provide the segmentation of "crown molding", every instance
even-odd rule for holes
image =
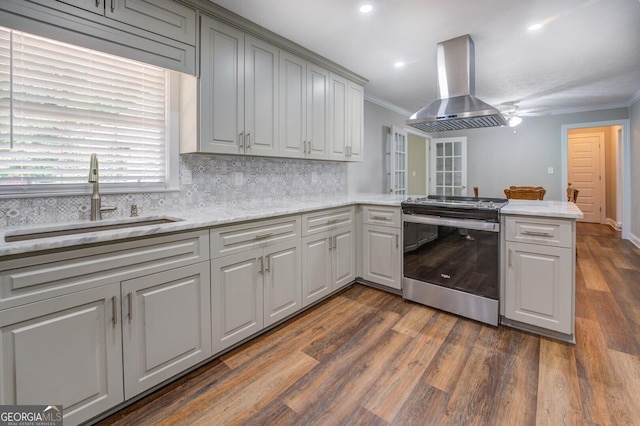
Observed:
[[[397,113],[407,118],[413,113],[409,111],[396,105],[384,100],[369,94],[365,93],[364,99],[367,101],[380,106],[386,109]]]

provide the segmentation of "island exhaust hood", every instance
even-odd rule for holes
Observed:
[[[415,113],[407,120],[406,124],[426,132],[436,132],[475,128],[502,126],[507,124],[505,119],[497,109],[475,97],[475,61],[474,42],[468,34],[453,39],[438,43],[437,50],[438,99]]]

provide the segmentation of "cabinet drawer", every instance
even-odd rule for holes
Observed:
[[[354,221],[354,207],[349,207],[345,208],[342,208],[327,210],[306,214],[302,216],[302,236],[314,234],[334,229],[343,225],[351,225]]]
[[[211,248],[211,257],[213,259],[279,242],[291,240],[300,237],[300,216],[296,216],[279,219],[252,222],[212,229],[210,234]]]
[[[366,224],[380,225],[394,227],[401,227],[401,211],[400,207],[369,205],[363,205],[363,223]]]
[[[0,262],[0,310],[106,284],[146,275],[207,260],[209,256],[208,231],[204,230],[124,242],[93,246],[13,259]]]
[[[551,246],[564,247],[572,247],[573,243],[573,231],[571,221],[566,220],[550,219],[535,217],[505,216],[506,232],[506,240],[517,242],[524,242]]]

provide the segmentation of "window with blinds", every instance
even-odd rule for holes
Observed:
[[[0,194],[40,192],[73,192],[87,187],[90,153],[98,153],[100,169],[100,183],[118,187],[164,188],[168,179],[167,170],[168,121],[167,116],[168,72],[160,68],[99,52],[0,27]]]

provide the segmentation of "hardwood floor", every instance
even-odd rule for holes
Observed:
[[[100,423],[104,425],[145,424],[151,425],[230,424],[265,425],[332,425],[343,424],[382,425],[627,425],[640,424],[640,250],[605,225],[578,224],[576,287],[576,346],[501,326],[496,328],[405,301],[400,297],[357,284],[264,335],[211,362]]]

